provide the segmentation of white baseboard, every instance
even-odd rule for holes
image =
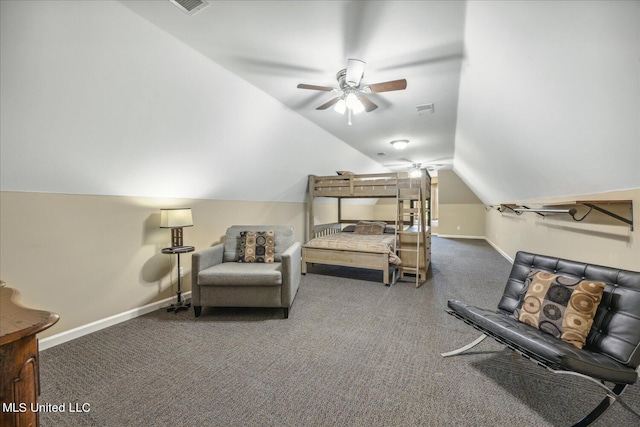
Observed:
[[[476,236],[454,235],[446,235],[432,234],[439,237],[446,238],[472,239],[480,239],[484,240],[492,246],[495,250],[512,264],[514,261],[511,257],[485,236]]]
[[[436,234],[434,233],[433,235],[444,238],[449,238],[468,239],[479,239],[483,240],[486,238],[483,236],[461,235],[454,235]]]
[[[502,250],[495,244],[492,241],[485,237],[484,239],[500,254],[505,258],[512,264],[513,264],[514,260],[510,257]]]
[[[61,333],[38,340],[40,350],[44,350],[77,338],[143,315],[167,306],[175,302],[175,296],[163,300],[154,302],[141,307],[136,308],[102,319],[75,328]],[[186,299],[191,295],[191,290],[182,294]]]

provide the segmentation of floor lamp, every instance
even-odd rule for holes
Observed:
[[[161,209],[160,222],[160,228],[171,228],[171,247],[163,248],[161,253],[168,254],[176,254],[177,258],[178,276],[177,302],[168,307],[166,311],[173,311],[176,313],[181,310],[187,310],[190,304],[182,299],[181,290],[181,281],[182,273],[180,263],[180,254],[194,251],[194,246],[183,246],[183,227],[188,227],[193,226],[192,214],[190,208],[175,208],[171,209]]]

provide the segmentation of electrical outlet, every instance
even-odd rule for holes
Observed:
[[[457,230],[460,230],[461,228],[462,227],[458,225],[457,228]]]
[[[179,273],[180,277],[183,277],[184,271],[184,267],[181,266],[179,269]]]

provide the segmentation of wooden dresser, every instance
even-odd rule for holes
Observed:
[[[40,393],[39,372],[38,345],[36,334],[48,328],[57,322],[59,318],[57,314],[23,307],[15,301],[18,294],[15,290],[5,286],[5,282],[0,282],[0,426],[4,427],[23,426],[37,426],[39,422],[38,412],[31,411],[33,406],[37,408],[38,398]]]

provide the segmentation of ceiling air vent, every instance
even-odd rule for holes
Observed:
[[[192,15],[201,10],[210,4],[204,0],[168,0],[172,3],[185,13],[189,15]]]
[[[422,115],[433,114],[435,110],[434,109],[434,105],[433,103],[431,104],[425,104],[416,106],[417,115]]]

